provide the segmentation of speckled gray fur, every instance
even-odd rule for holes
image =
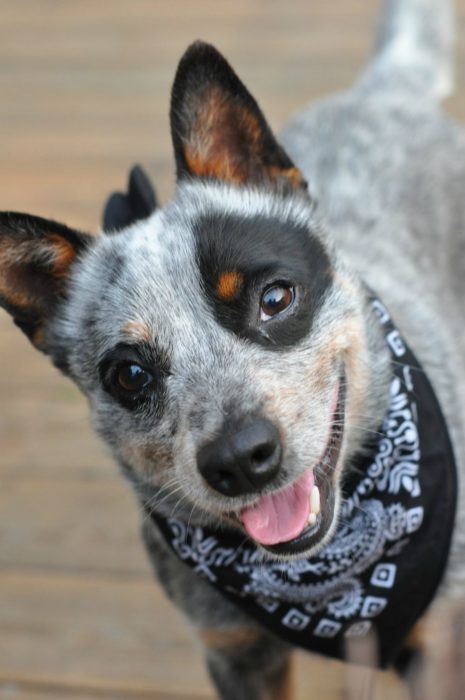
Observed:
[[[464,344],[462,301],[465,291],[465,139],[462,131],[442,114],[435,101],[444,94],[450,77],[448,4],[438,0],[388,2],[373,61],[350,91],[311,106],[291,121],[282,134],[282,143],[306,177],[318,210],[297,194],[283,201],[257,189],[239,192],[232,186],[195,183],[181,186],[174,202],[122,234],[101,239],[75,276],[75,293],[54,333],[75,349],[70,358],[71,371],[89,397],[95,426],[114,450],[141,499],[168,514],[174,511],[194,522],[214,522],[232,508],[238,511],[249,499],[237,499],[233,503],[208,491],[199,477],[195,461],[196,448],[217,432],[232,403],[245,413],[259,410],[292,428],[285,450],[283,484],[293,479],[319,456],[326,438],[328,392],[312,390],[312,367],[345,317],[353,315],[361,335],[362,365],[368,369],[368,392],[362,386],[363,410],[348,416],[344,457],[346,461],[363,440],[363,431],[375,428],[384,409],[387,360],[371,318],[364,308],[357,277],[369,284],[387,304],[427,371],[439,395],[451,429],[460,470],[464,468],[465,442],[463,434]],[[200,214],[217,209],[252,215],[259,213],[302,222],[328,246],[343,289],[335,285],[322,308],[310,338],[281,356],[270,357],[266,350],[244,343],[218,326],[204,298],[194,258],[193,222]],[[120,340],[123,325],[134,317],[149,325],[171,359],[173,372],[168,385],[168,398],[162,419],[155,422],[149,412],[142,418],[130,417],[104,394],[96,378],[95,358]],[[186,612],[197,629],[255,625],[172,557],[149,521],[144,518],[144,537],[157,574],[171,598]],[[260,680],[254,680],[228,651],[207,650],[208,665],[223,697],[259,697]],[[458,523],[443,595],[461,594],[465,581],[465,497],[461,490]],[[270,646],[281,659],[287,648],[264,632],[261,643]],[[258,679],[277,661],[272,654],[257,664]],[[80,342],[91,317],[96,331]],[[118,283],[114,283],[110,260],[118,261]],[[244,657],[262,658],[253,647],[244,649]],[[270,394],[282,395],[277,404],[269,399]],[[154,496],[153,483],[163,488]],[[240,690],[238,676],[246,684]]]
[[[197,470],[196,453],[232,415],[261,414],[279,425],[284,435],[282,469],[273,490],[294,480],[319,459],[327,440],[331,397],[341,366],[331,359],[344,358],[347,381],[346,429],[337,474],[350,466],[351,457],[362,448],[367,435],[378,427],[386,406],[389,375],[388,355],[367,302],[362,280],[381,296],[432,380],[449,423],[461,477],[465,464],[464,411],[465,366],[462,300],[465,295],[465,133],[441,113],[436,101],[445,95],[451,80],[450,56],[451,34],[450,7],[444,0],[392,0],[387,3],[373,59],[351,90],[311,106],[287,125],[280,140],[309,183],[311,201],[304,193],[195,180],[180,184],[174,200],[148,218],[115,235],[101,235],[74,267],[68,299],[46,330],[45,342],[65,356],[68,371],[89,398],[93,422],[132,482],[140,502],[168,515],[174,512],[194,523],[236,523],[231,517],[256,497],[227,498],[208,488]],[[229,212],[232,216],[272,218],[297,223],[322,242],[331,260],[332,281],[307,337],[277,353],[241,338],[218,324],[206,294],[196,258],[195,222],[210,212]],[[228,631],[246,627],[257,632],[257,640],[240,648],[207,646],[208,667],[222,698],[257,699],[283,676],[288,647],[263,630],[173,557],[148,518],[143,516],[144,538],[157,575],[168,594],[198,628]],[[162,401],[132,412],[119,405],[102,387],[97,363],[135,327],[141,327],[170,361]],[[463,593],[465,582],[465,495],[461,487],[457,525],[448,572],[441,593],[444,597]]]

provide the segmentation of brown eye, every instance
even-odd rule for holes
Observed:
[[[262,294],[260,306],[261,312],[260,314],[261,320],[267,320],[279,314],[291,306],[295,298],[295,289],[291,286],[280,284],[276,284],[266,289]]]
[[[137,364],[129,364],[120,367],[116,374],[116,381],[119,387],[120,388],[127,392],[138,392],[152,382],[153,378],[152,374]]]

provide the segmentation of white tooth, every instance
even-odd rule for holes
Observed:
[[[316,523],[317,517],[316,513],[312,512],[309,515],[308,520],[308,524],[312,526]]]
[[[320,510],[320,495],[319,488],[315,485],[314,485],[311,492],[310,497],[310,506],[311,514],[315,514],[315,516],[319,514]]]

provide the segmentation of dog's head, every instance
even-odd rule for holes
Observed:
[[[171,121],[178,180],[176,199],[149,217],[117,233],[89,236],[37,217],[8,213],[0,215],[0,300],[30,340],[74,380],[87,395],[96,429],[108,442],[147,505],[169,514],[174,510],[200,521],[242,528],[265,550],[280,557],[314,551],[327,540],[336,522],[344,469],[379,421],[384,405],[386,356],[360,284],[345,269],[318,220],[301,173],[277,143],[257,105],[225,60],[210,46],[198,43],[190,48],[181,61],[173,87]]]

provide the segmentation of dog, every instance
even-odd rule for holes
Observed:
[[[170,118],[177,173],[176,198],[160,209],[142,171],[134,171],[128,195],[118,194],[107,211],[106,232],[96,237],[35,216],[10,212],[0,214],[0,301],[29,340],[78,385],[88,398],[94,427],[109,446],[141,502],[144,541],[156,574],[168,595],[193,623],[203,644],[210,675],[221,699],[291,697],[289,670],[293,645],[342,659],[348,642],[376,633],[380,666],[395,665],[405,673],[422,659],[417,625],[432,602],[462,596],[465,577],[465,502],[459,486],[465,452],[464,433],[463,299],[465,291],[465,133],[442,114],[437,104],[450,90],[451,7],[443,0],[391,0],[386,3],[374,57],[350,91],[315,104],[292,120],[277,142],[256,102],[221,54],[210,45],[196,41],[182,57],[173,83]]]

